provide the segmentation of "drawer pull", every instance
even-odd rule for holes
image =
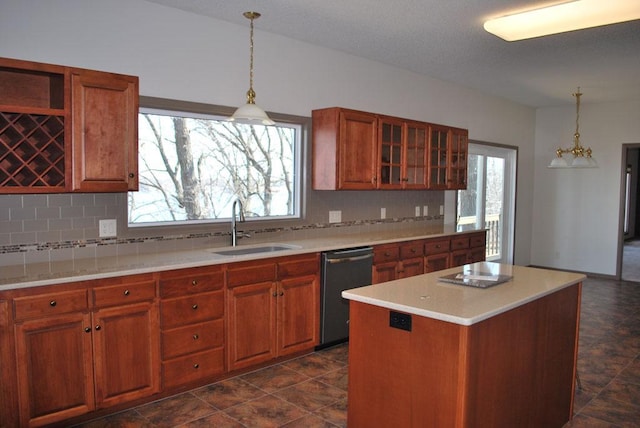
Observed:
[[[194,334],[193,336],[193,340],[197,340],[199,339],[199,335],[198,334]]]
[[[127,296],[129,296],[130,292],[128,289],[124,291],[124,295]]]
[[[91,332],[91,328],[89,327],[85,327],[84,331],[87,333],[90,333]]]
[[[198,283],[197,280],[192,280],[192,286],[197,286]]]
[[[197,304],[194,304],[193,306],[192,304],[192,308],[193,310],[197,310],[198,309],[198,305]]]
[[[410,251],[412,252],[410,253],[416,253],[416,249],[414,248],[413,247]]]
[[[199,368],[199,364],[197,363],[196,363],[193,365],[194,369],[198,369]]]
[[[133,177],[134,179],[135,175],[134,173],[130,173],[129,172],[128,177],[132,179]]]
[[[439,244],[435,245],[436,250],[437,249],[440,249],[442,247],[440,246],[442,245]]]
[[[58,303],[54,300],[51,300],[49,304],[50,304],[51,307],[55,307],[57,304]]]
[[[385,252],[384,255],[385,257],[389,257],[391,254],[389,252]]]
[[[97,331],[101,330],[101,326],[100,325],[96,325],[95,328],[96,332]]]

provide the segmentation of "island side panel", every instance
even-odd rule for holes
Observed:
[[[466,409],[468,426],[561,427],[572,418],[581,290],[581,284],[577,284],[471,326],[469,337],[469,386]]]
[[[459,325],[412,315],[412,332],[389,327],[389,309],[354,301],[350,301],[348,424],[349,428],[390,426],[407,427],[443,426],[456,427],[459,391],[463,387],[460,378],[460,356],[464,354],[462,341],[466,339]]]

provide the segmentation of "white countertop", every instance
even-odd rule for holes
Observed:
[[[464,266],[344,291],[341,295],[347,299],[378,306],[407,313],[462,325],[471,325],[547,295],[564,288],[583,281],[587,277],[582,274],[485,262],[482,262]],[[465,274],[480,272],[495,275],[508,275],[514,277],[508,281],[485,289],[468,286],[446,283],[438,280],[439,277],[464,271]]]
[[[108,278],[118,276],[206,266],[273,257],[282,257],[347,248],[397,242],[415,239],[434,238],[441,236],[459,235],[478,231],[457,232],[452,227],[439,225],[412,230],[351,234],[332,236],[327,233],[327,238],[294,240],[283,240],[263,242],[251,239],[235,248],[248,248],[273,244],[284,244],[296,247],[289,250],[230,256],[215,255],[215,251],[232,249],[234,247],[216,247],[188,250],[181,250],[140,254],[128,254],[116,257],[98,257],[91,263],[80,263],[80,268],[72,261],[51,262],[45,266],[47,272],[42,272],[43,267],[36,265],[25,265],[25,274],[19,277],[8,278],[3,276],[0,267],[0,291],[14,289],[58,284],[77,281]]]

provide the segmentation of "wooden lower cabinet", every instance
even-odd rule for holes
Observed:
[[[161,273],[160,279],[161,313],[162,381],[164,390],[175,388],[183,385],[203,383],[226,371],[225,355],[224,321],[225,317],[224,292],[224,270],[221,265],[209,267],[176,270]]]
[[[16,382],[19,422],[6,424],[31,427],[48,425],[100,409],[152,395],[160,390],[159,363],[158,309],[155,297],[156,282],[148,277],[123,277],[112,280],[90,281],[76,284],[45,287],[45,293],[34,290],[20,290],[13,300],[14,320]]]
[[[260,265],[253,263],[240,264],[230,267],[227,274],[228,353],[229,357],[229,369],[234,370],[266,362],[272,359],[294,353],[312,349],[318,344],[319,334],[319,281],[318,277],[319,261],[318,254],[295,257],[272,259]]]
[[[95,409],[93,372],[91,319],[89,313],[72,313],[62,315],[26,321],[15,326],[16,340],[19,412],[20,416],[20,426],[42,426],[86,413]]]
[[[475,233],[462,236],[451,239],[451,246],[450,267],[460,266],[466,264],[484,261],[486,256],[486,232]]]

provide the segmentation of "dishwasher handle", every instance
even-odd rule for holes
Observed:
[[[359,256],[340,258],[337,258],[333,259],[327,258],[326,261],[329,264],[334,264],[338,263],[351,262],[373,258],[373,253],[363,255]]]

